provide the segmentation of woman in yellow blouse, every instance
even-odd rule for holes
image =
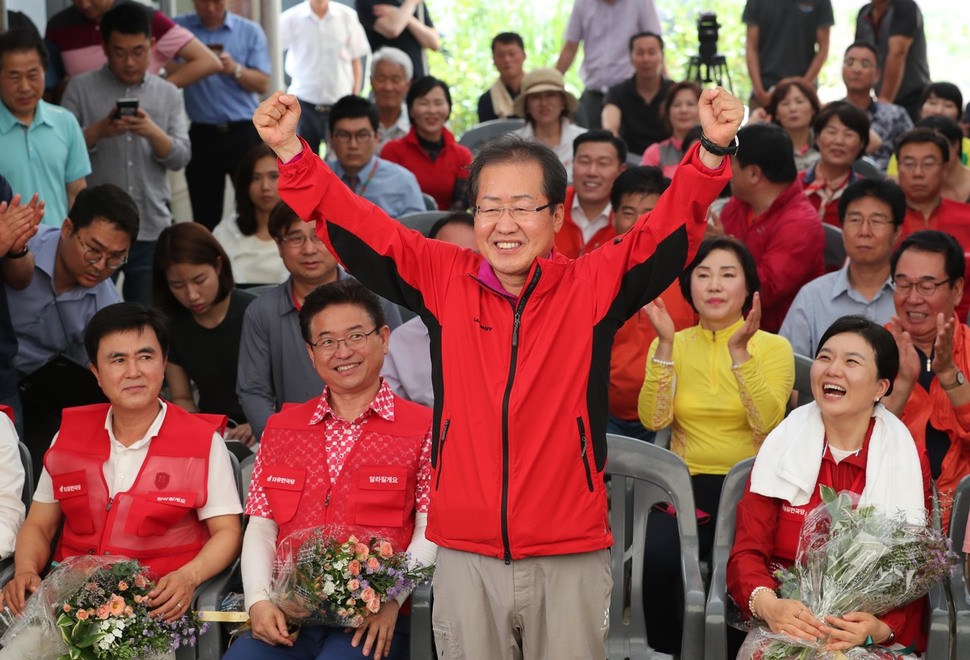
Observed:
[[[680,276],[681,292],[699,315],[699,325],[677,332],[661,301],[654,301],[644,308],[658,335],[649,349],[645,379],[638,401],[639,421],[650,430],[671,426],[671,450],[683,458],[691,473],[697,513],[701,560],[708,559],[713,542],[714,526],[723,479],[734,464],[755,454],[763,439],[784,417],[794,381],[794,361],[792,348],[785,338],[759,330],[760,317],[759,280],[754,259],[741,241],[725,236],[705,239],[693,261]],[[681,591],[679,549],[676,521],[668,511],[652,512],[645,554],[645,603],[649,643],[659,651],[673,653],[680,650],[680,624],[676,609],[669,606]]]

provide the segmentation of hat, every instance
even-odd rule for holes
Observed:
[[[539,68],[527,73],[524,77],[520,93],[514,101],[513,107],[516,116],[526,117],[525,102],[527,95],[540,92],[553,91],[559,92],[564,95],[566,107],[570,113],[574,112],[578,105],[576,97],[566,89],[563,76],[558,70],[551,68]]]

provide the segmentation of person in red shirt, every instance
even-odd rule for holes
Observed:
[[[767,437],[757,456],[746,491],[737,507],[737,527],[727,569],[727,590],[746,616],[759,620],[774,634],[784,633],[804,641],[825,640],[825,650],[842,651],[872,643],[897,651],[913,645],[918,653],[925,649],[924,597],[877,617],[870,613],[851,612],[838,617],[811,611],[803,602],[777,596],[774,569],[793,565],[805,517],[821,502],[819,485],[860,495],[859,505],[872,505],[889,516],[899,511],[909,523],[925,525],[932,498],[928,461],[900,420],[878,402],[892,392],[899,365],[899,351],[890,332],[860,315],[837,319],[823,335],[811,369],[811,386],[816,401],[796,409]]]
[[[413,82],[405,98],[411,125],[410,131],[405,137],[388,142],[381,150],[381,158],[403,166],[414,174],[422,191],[434,197],[440,210],[465,210],[468,206],[465,190],[469,167],[472,161],[472,154],[467,148],[457,142],[452,133],[444,126],[450,115],[452,103],[449,89],[446,83],[431,76],[426,76]]]
[[[593,250],[614,238],[617,233],[613,228],[610,200],[612,186],[619,174],[626,169],[627,148],[622,139],[603,129],[595,129],[578,136],[573,143],[573,184],[567,188],[564,208],[565,216],[562,228],[556,234],[555,247],[568,258],[576,258]]]
[[[610,372],[608,432],[652,441],[655,433],[645,428],[638,419],[637,402],[644,379],[648,349],[657,334],[647,315],[642,307],[636,314],[625,322],[616,333],[611,354]],[[670,180],[664,176],[660,167],[639,166],[625,170],[615,180],[611,194],[611,205],[613,209],[613,225],[618,236],[626,233],[640,217],[653,210],[661,194],[670,186]],[[679,282],[675,281],[660,295],[677,331],[694,325],[696,314],[681,292]]]
[[[899,164],[899,184],[906,196],[907,210],[900,239],[904,239],[915,232],[926,229],[938,230],[952,235],[962,247],[965,255],[970,253],[970,204],[953,201],[942,196],[947,164],[950,158],[950,148],[947,139],[937,131],[926,127],[917,127],[904,134],[900,139],[896,153]],[[970,294],[964,291],[964,296],[957,306],[957,314],[960,321],[965,321],[970,310]]]
[[[771,124],[753,124],[742,128],[738,134],[740,145],[737,155],[732,158],[733,171],[731,183],[732,197],[724,207],[719,218],[724,232],[743,241],[755,258],[761,283],[762,318],[761,329],[770,332],[777,332],[795,296],[803,285],[824,273],[824,233],[816,211],[803,194],[791,152],[791,140],[783,129]]]

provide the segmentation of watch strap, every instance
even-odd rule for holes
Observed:
[[[736,134],[733,141],[733,142],[727,146],[721,146],[711,141],[707,136],[702,133],[700,141],[702,147],[711,154],[718,156],[733,156],[737,154],[739,147],[739,140]]]

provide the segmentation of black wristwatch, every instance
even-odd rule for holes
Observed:
[[[709,139],[706,135],[702,134],[700,141],[702,147],[711,154],[718,156],[733,156],[737,154],[739,147],[739,138],[736,136],[731,144],[725,147],[716,144]]]
[[[11,259],[17,259],[25,257],[29,252],[29,248],[26,244],[21,251],[16,253],[10,252],[6,253],[6,258]]]

